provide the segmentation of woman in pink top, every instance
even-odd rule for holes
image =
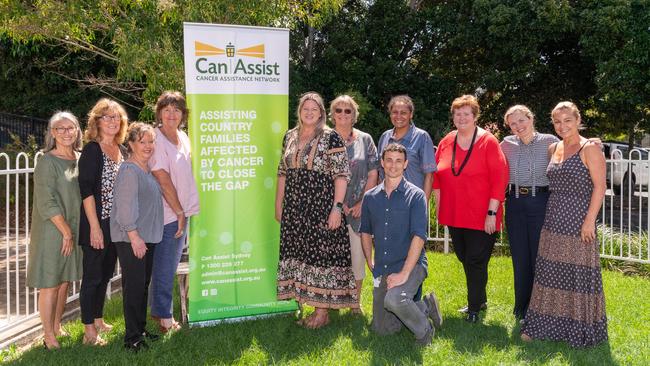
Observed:
[[[174,275],[179,262],[187,235],[187,218],[199,213],[198,193],[191,166],[190,142],[187,135],[179,128],[187,121],[188,113],[185,98],[178,92],[166,91],[158,98],[155,110],[158,126],[155,152],[149,163],[152,173],[159,183],[163,194],[164,228],[162,241],[156,247],[153,264],[151,317],[158,320],[161,332],[165,333],[170,330],[176,330],[181,327],[174,319],[172,313],[172,295]]]
[[[455,253],[463,265],[466,277],[468,306],[459,310],[467,314],[467,321],[473,323],[478,322],[478,312],[486,307],[487,266],[495,243],[496,233],[500,228],[502,214],[501,203],[504,199],[506,186],[508,182],[508,169],[507,162],[496,138],[489,132],[476,125],[480,111],[478,102],[474,96],[464,95],[454,100],[451,107],[451,113],[456,130],[451,132],[440,141],[436,155],[437,171],[434,176],[433,191],[437,206],[439,223],[448,226],[452,239]]]

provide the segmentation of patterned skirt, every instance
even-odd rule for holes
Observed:
[[[604,297],[597,241],[587,244],[581,241],[580,237],[554,232],[545,226],[541,233],[533,290],[528,311],[521,331],[533,338],[567,342],[571,347],[586,347],[595,345],[608,339]]]
[[[278,300],[295,299],[301,303],[323,308],[358,308],[359,306],[351,264],[350,242],[343,214],[340,227],[335,230],[327,230],[327,223],[332,207],[334,191],[333,179],[330,175],[306,169],[289,169],[286,174],[285,193],[281,225],[280,258],[278,269]]]

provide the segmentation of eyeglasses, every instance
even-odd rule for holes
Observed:
[[[101,117],[102,120],[107,121],[119,121],[121,119],[119,115],[115,115],[111,116],[107,115],[105,115]]]
[[[344,112],[346,114],[351,114],[352,112],[352,110],[351,109],[347,109],[335,108],[335,113],[340,113]]]
[[[75,127],[54,127],[56,128],[52,128],[59,134],[63,134],[68,133],[72,134],[72,133],[76,132],[77,128]]]

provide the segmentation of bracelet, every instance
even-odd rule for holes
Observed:
[[[63,239],[66,240],[71,240],[74,238],[72,236],[68,237],[65,237],[64,235]]]
[[[177,211],[176,214],[177,216],[182,215],[184,215],[184,211],[180,210],[182,211]]]

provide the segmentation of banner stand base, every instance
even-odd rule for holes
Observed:
[[[224,323],[236,323],[246,321],[261,319],[265,319],[278,316],[285,316],[291,314],[295,314],[297,310],[290,310],[292,311],[279,312],[264,314],[231,318],[202,321],[193,322],[189,322],[189,328],[199,328],[213,326]]]

